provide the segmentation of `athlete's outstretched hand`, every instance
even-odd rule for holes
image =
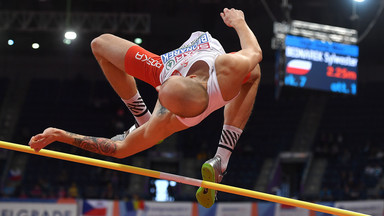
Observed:
[[[229,27],[237,28],[235,27],[240,23],[245,21],[245,19],[243,11],[232,8],[231,9],[225,8],[224,9],[220,14],[225,24]]]
[[[37,135],[32,137],[29,142],[29,146],[35,150],[35,152],[39,152],[40,150],[48,145],[53,142],[57,141],[57,129],[53,128],[46,128],[43,133],[37,134]]]

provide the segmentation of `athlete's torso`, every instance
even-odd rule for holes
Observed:
[[[188,40],[179,48],[173,51],[161,55],[161,57],[164,67],[160,75],[160,82],[163,83],[172,75],[187,76],[188,71],[193,64],[198,61],[204,61],[209,67],[209,77],[207,83],[207,92],[209,96],[209,103],[207,109],[201,114],[195,117],[187,118],[178,117],[179,120],[185,125],[190,127],[198,124],[212,112],[222,107],[231,101],[224,101],[222,97],[217,78],[215,66],[215,61],[218,56],[226,53],[220,43],[207,32],[194,32]]]
[[[162,83],[166,80],[173,75],[177,75],[186,76],[189,70],[193,63],[199,60],[205,61],[210,67],[215,64],[215,59],[220,55],[225,54],[224,50],[220,43],[215,39],[207,32],[193,32],[190,37],[181,47],[177,49],[161,55],[161,59],[163,63],[164,68],[160,75],[160,82]]]

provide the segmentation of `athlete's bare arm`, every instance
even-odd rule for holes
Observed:
[[[235,29],[239,38],[241,46],[241,50],[233,54],[227,54],[219,56],[216,60],[215,65],[218,72],[218,78],[223,97],[225,100],[229,100],[237,95],[241,87],[243,81],[245,77],[249,72],[253,71],[256,66],[262,59],[262,52],[258,42],[254,34],[245,21],[244,13],[240,10],[225,8],[221,14],[220,14],[224,22],[227,26]]]
[[[119,158],[127,157],[149,148],[153,146],[161,140],[166,138],[176,132],[188,128],[181,123],[180,123],[175,116],[157,102],[157,103],[152,116],[150,120],[128,135],[124,141],[114,141],[110,139],[80,135],[55,128],[48,128],[42,133],[32,137],[30,140],[29,145],[37,152],[51,143],[56,141],[72,145],[94,153]]]
[[[240,53],[245,54],[252,54],[251,58],[255,58],[255,61],[260,62],[262,58],[262,52],[258,42],[254,34],[246,22],[245,19],[244,13],[240,10],[232,9],[234,8],[230,9],[225,8],[222,13],[220,13],[221,16],[225,24],[229,27],[231,27],[235,29],[238,35],[240,42],[242,50],[238,52]],[[255,62],[252,68],[256,65]]]
[[[151,147],[155,145],[160,141],[168,137],[174,133],[183,130],[187,129],[188,127],[182,124],[176,117],[176,116],[164,107],[157,101],[153,114],[150,120],[129,134],[123,142],[116,156],[119,158],[123,158],[135,154]]]

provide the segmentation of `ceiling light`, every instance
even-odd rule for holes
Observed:
[[[134,41],[134,43],[139,44],[141,44],[143,42],[142,38],[135,38]]]
[[[65,36],[65,38],[69,40],[73,40],[77,38],[77,36],[76,32],[72,31],[67,31],[64,36]]]
[[[33,49],[37,49],[41,46],[37,43],[33,43],[32,46]]]
[[[72,40],[65,38],[63,40],[64,45],[65,44],[70,45],[72,42]]]

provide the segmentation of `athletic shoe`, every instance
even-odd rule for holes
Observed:
[[[135,124],[131,126],[129,130],[125,131],[124,132],[123,134],[119,134],[114,136],[114,137],[111,138],[111,140],[116,141],[123,141],[129,133],[133,132],[137,127],[136,128],[136,124]]]
[[[202,166],[201,171],[204,182],[205,181],[220,183],[225,173],[222,172],[221,167],[221,158],[218,156],[216,156],[211,159],[205,162]],[[197,191],[196,194],[196,198],[200,205],[201,205],[206,208],[210,208],[214,203],[216,199],[216,197],[217,191],[212,189],[204,188],[200,187]]]

